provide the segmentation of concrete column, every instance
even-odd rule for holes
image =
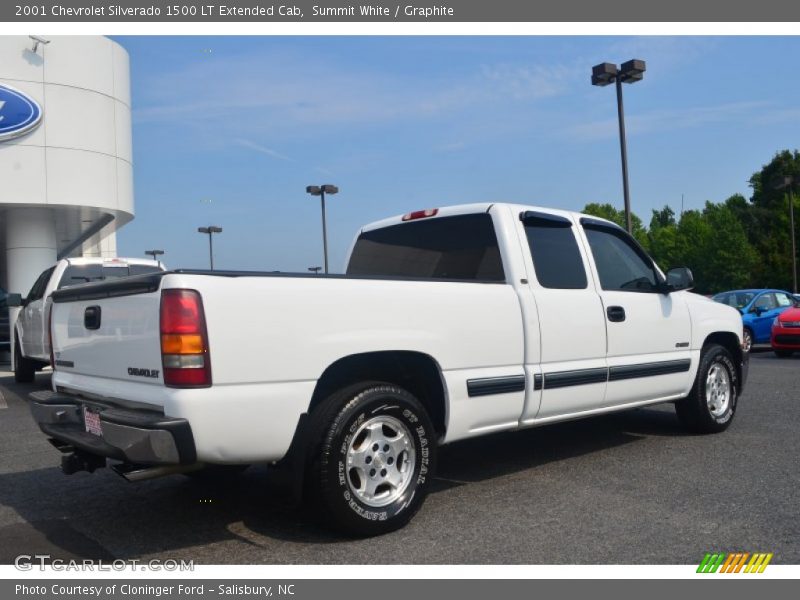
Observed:
[[[116,232],[109,233],[102,240],[92,244],[91,240],[84,243],[81,254],[84,257],[117,258],[116,239]],[[92,240],[97,238],[95,236]]]
[[[46,208],[15,208],[5,212],[6,232],[6,271],[8,291],[26,296],[38,276],[56,262],[57,250],[57,242],[53,212]],[[13,326],[20,309],[14,307],[8,311],[11,330],[10,339],[13,353]]]

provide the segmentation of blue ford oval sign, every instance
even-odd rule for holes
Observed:
[[[42,110],[37,102],[22,92],[0,83],[0,142],[23,135],[33,130],[40,124],[42,117]]]

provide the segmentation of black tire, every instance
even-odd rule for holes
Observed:
[[[380,535],[403,527],[421,507],[428,492],[435,470],[437,442],[435,430],[425,408],[413,395],[396,385],[378,382],[365,382],[342,390],[329,396],[312,416],[312,445],[306,481],[306,498],[315,504],[324,523],[348,535],[362,537]],[[347,458],[351,445],[364,444],[363,485],[355,467],[347,468]],[[397,440],[408,439],[410,449],[397,451],[387,444],[375,451],[372,442],[382,436]],[[369,476],[373,479],[375,493],[371,504],[364,501],[364,491],[355,488],[369,486]],[[371,423],[379,429],[376,434],[365,430]],[[403,480],[394,488],[389,482],[393,478]]]
[[[30,383],[35,380],[36,366],[36,362],[22,356],[18,337],[15,335],[14,358],[14,371],[15,381],[19,383]]]
[[[717,344],[710,344],[703,348],[697,374],[693,387],[688,396],[675,403],[676,413],[681,423],[690,431],[697,433],[717,433],[726,430],[733,420],[736,410],[740,385],[736,369],[730,352],[725,348]],[[707,379],[712,368],[724,369],[727,374],[730,390],[726,408],[717,414],[711,409],[707,400],[706,387]],[[717,407],[721,410],[724,405]]]
[[[790,350],[780,349],[774,349],[774,351],[777,357],[782,358],[788,358],[792,356],[794,351]]]

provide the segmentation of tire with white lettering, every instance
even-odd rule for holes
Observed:
[[[676,413],[682,424],[689,430],[696,433],[715,433],[723,431],[729,427],[735,414],[739,387],[738,373],[730,353],[726,348],[717,344],[708,344],[702,351],[697,375],[693,386],[688,396],[675,403]]]
[[[370,536],[386,533],[403,527],[420,508],[429,490],[435,466],[436,448],[436,433],[425,408],[412,394],[394,384],[369,382],[346,388],[330,396],[313,415],[312,434],[317,443],[311,454],[312,463],[308,472],[307,489],[310,499],[317,504],[325,523],[349,535]]]

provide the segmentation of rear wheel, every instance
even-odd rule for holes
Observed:
[[[777,356],[781,358],[787,358],[792,356],[793,352],[792,350],[779,349],[775,349],[774,351],[776,355]]]
[[[14,358],[14,371],[15,381],[21,383],[29,383],[34,382],[37,363],[22,356],[19,339],[15,335]]]
[[[345,389],[330,396],[314,415],[318,444],[312,452],[313,461],[308,473],[309,497],[316,501],[327,523],[350,535],[371,536],[386,533],[404,526],[421,506],[428,492],[435,466],[436,434],[430,419],[422,404],[406,390],[391,384],[365,383]]]
[[[689,395],[675,404],[677,416],[683,425],[691,431],[698,433],[714,433],[723,431],[728,428],[735,415],[739,385],[736,369],[730,352],[725,348],[717,344],[709,344],[703,349],[695,382]]]

